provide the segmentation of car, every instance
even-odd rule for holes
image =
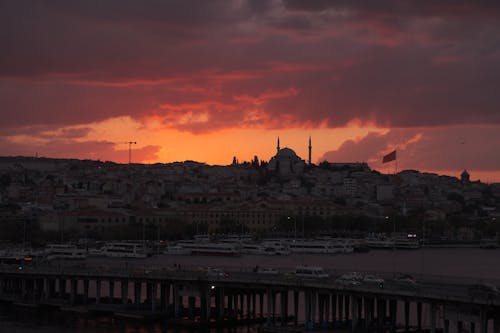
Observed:
[[[374,284],[376,284],[380,286],[383,286],[384,282],[385,282],[383,278],[380,278],[373,275],[365,275],[363,278],[363,283]]]
[[[223,277],[228,278],[229,276],[229,274],[218,268],[208,267],[207,267],[205,271],[207,276],[212,277]]]
[[[393,282],[400,284],[402,284],[412,286],[416,286],[417,284],[417,283],[416,279],[412,276],[408,274],[401,274],[403,275],[398,275],[394,280],[393,278]]]
[[[357,286],[361,285],[361,282],[358,280],[340,277],[335,280],[335,284],[337,284],[345,286]]]
[[[491,298],[494,296],[500,296],[500,292],[498,288],[494,285],[490,283],[486,282],[482,282],[480,283],[474,284],[468,287],[468,292],[470,296],[475,297],[486,297]]]
[[[317,266],[297,266],[295,270],[295,277],[306,278],[319,279],[324,278],[328,278],[329,274],[321,267]]]
[[[357,272],[351,272],[343,274],[338,278],[348,280],[362,281],[363,279],[363,275]]]
[[[259,268],[257,271],[258,274],[275,275],[279,273],[277,269],[273,268]]]

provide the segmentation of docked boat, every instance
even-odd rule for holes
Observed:
[[[65,259],[72,260],[81,260],[87,257],[85,250],[79,248],[74,245],[68,244],[48,244],[44,251],[44,255],[47,260]]]
[[[184,248],[190,250],[192,255],[201,255],[224,256],[237,256],[241,254],[239,248],[238,244],[224,243],[217,243],[210,242],[206,243],[183,243],[182,246]]]
[[[376,249],[389,249],[393,248],[395,244],[393,239],[391,238],[386,237],[386,236],[379,235],[377,236],[370,236],[365,238],[366,245],[371,248]]]
[[[297,240],[289,244],[291,253],[298,253],[321,254],[330,254],[341,253],[338,247],[334,246],[332,242],[327,241],[305,240]]]
[[[101,249],[102,254],[107,257],[126,258],[146,258],[147,256],[142,245],[137,243],[117,242],[111,242],[104,245]]]
[[[496,239],[481,239],[480,242],[479,247],[483,249],[495,249],[499,247],[498,242]]]
[[[184,247],[180,245],[170,245],[172,246],[167,246],[166,251],[165,249],[164,254],[171,255],[189,255],[191,254],[191,250]]]
[[[420,248],[420,243],[418,239],[414,236],[407,235],[409,236],[405,237],[396,237],[394,240],[394,244],[395,248],[400,249],[416,249]]]

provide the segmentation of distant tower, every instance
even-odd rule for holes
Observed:
[[[311,165],[312,148],[311,140],[311,136],[309,136],[309,145],[308,147],[309,151],[308,160],[308,164]]]
[[[277,142],[277,154],[280,150],[280,140],[278,135]]]
[[[470,181],[470,176],[468,172],[466,171],[468,170],[464,170],[461,175],[461,182],[464,183],[469,183]]]

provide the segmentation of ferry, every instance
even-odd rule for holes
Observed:
[[[371,248],[376,249],[389,249],[393,248],[395,244],[393,239],[382,235],[378,235],[376,236],[370,236],[365,238],[366,245]]]
[[[408,237],[396,237],[394,240],[394,244],[395,248],[400,249],[416,249],[420,248],[420,243],[419,241],[414,234],[410,234],[406,236]]]
[[[498,248],[498,241],[495,239],[481,239],[480,242],[479,247],[483,249],[494,249]]]
[[[74,245],[66,244],[48,244],[45,249],[44,254],[46,259],[49,260],[62,259],[81,260],[86,258],[86,250],[78,248]]]
[[[171,255],[191,255],[191,250],[184,247],[180,245],[170,245],[172,246],[167,246],[166,251],[165,249],[164,254]]]
[[[237,244],[225,243],[215,243],[212,242],[208,243],[183,243],[181,246],[186,249],[190,250],[192,255],[202,255],[225,256],[238,256],[241,254],[239,248]]]
[[[338,248],[334,246],[332,242],[325,241],[305,240],[297,240],[289,244],[291,253],[299,253],[322,254],[331,254],[340,253]]]
[[[147,256],[142,245],[141,244],[124,242],[112,242],[104,245],[101,249],[102,254],[107,257],[126,258],[146,258]]]

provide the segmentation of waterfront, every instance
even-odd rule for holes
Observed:
[[[389,275],[396,267],[398,272],[409,272],[415,274],[433,275],[445,282],[449,277],[454,279],[461,278],[484,280],[496,280],[500,275],[500,268],[497,264],[500,257],[500,251],[496,250],[466,249],[421,249],[410,251],[373,251],[366,253],[354,253],[347,255],[308,255],[274,256],[246,256],[234,258],[191,256],[172,256],[162,255],[149,258],[132,260],[118,259],[90,258],[84,261],[74,262],[59,262],[52,265],[71,265],[76,264],[80,266],[97,267],[110,270],[148,268],[152,269],[164,266],[176,266],[181,265],[181,269],[189,269],[209,266],[220,267],[230,271],[246,271],[257,265],[264,267],[274,267],[280,270],[285,271],[297,265],[305,264],[322,266],[332,272],[336,270],[375,271]],[[30,333],[35,332],[73,332],[92,333],[111,332],[115,333],[128,332],[146,333],[167,332],[190,332],[186,330],[171,327],[165,324],[146,324],[135,322],[127,322],[105,318],[82,318],[54,313],[47,314],[29,310],[15,311],[11,309],[3,309],[0,318],[2,325],[0,332]],[[255,328],[240,327],[238,328],[221,330],[221,332],[254,332]]]

